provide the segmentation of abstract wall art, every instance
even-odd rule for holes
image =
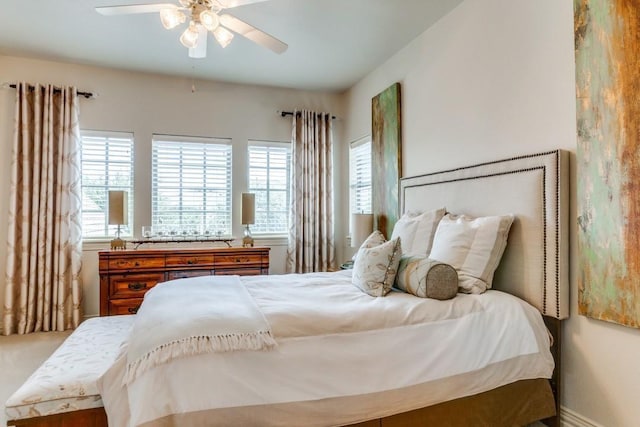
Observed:
[[[399,180],[401,172],[401,112],[400,83],[396,83],[372,98],[372,208],[374,216],[374,229],[382,231],[386,237],[390,237],[399,215]]]
[[[578,296],[579,314],[636,328],[640,327],[640,2],[624,0],[574,0],[577,118],[578,143],[576,153],[577,179],[578,251]]]

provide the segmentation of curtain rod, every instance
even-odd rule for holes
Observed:
[[[82,96],[87,99],[92,99],[96,97],[98,95],[91,92],[80,91],[77,91],[78,96]],[[16,89],[17,85],[12,83],[10,84],[6,84],[6,82],[4,86],[5,86]],[[54,91],[61,91],[61,89],[57,87],[54,87]],[[34,87],[33,85],[29,85],[30,90],[31,89],[35,88]]]
[[[286,111],[277,111],[281,116],[282,117],[289,116],[289,115],[293,116],[294,112]],[[336,119],[336,116],[331,116],[331,119]],[[301,113],[299,112],[295,113],[298,115]]]

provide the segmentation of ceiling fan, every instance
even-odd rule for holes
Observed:
[[[172,29],[189,20],[188,26],[180,37],[180,42],[189,49],[189,57],[194,58],[206,58],[208,32],[212,33],[217,42],[224,48],[230,43],[236,33],[241,35],[254,42],[279,54],[284,52],[289,48],[287,44],[247,23],[227,13],[221,13],[225,10],[249,4],[263,2],[268,0],[178,0],[178,4],[169,3],[141,4],[95,7],[97,12],[106,16],[146,13],[159,13],[162,24],[167,29]]]

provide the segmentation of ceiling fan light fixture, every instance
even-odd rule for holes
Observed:
[[[180,10],[169,8],[160,10],[160,16],[162,24],[166,29],[172,29],[185,22],[186,18],[185,14]]]
[[[214,30],[212,32],[218,43],[224,48],[228,46],[232,40],[234,36],[232,32],[221,26],[219,26]]]
[[[201,25],[205,27],[209,31],[214,31],[218,27],[219,23],[219,18],[217,14],[211,10],[205,10],[200,13],[199,17]]]
[[[178,0],[181,5],[186,8],[192,6],[193,1],[191,0]]]
[[[187,48],[194,48],[198,44],[198,40],[199,32],[197,27],[195,23],[191,21],[188,28],[183,32],[180,38],[180,42]]]

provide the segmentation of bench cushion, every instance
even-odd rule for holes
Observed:
[[[6,413],[9,420],[28,418],[86,409],[102,407],[102,401],[96,386],[97,379],[111,366],[118,354],[121,345],[127,336],[135,315],[98,317],[85,320],[6,402]]]

